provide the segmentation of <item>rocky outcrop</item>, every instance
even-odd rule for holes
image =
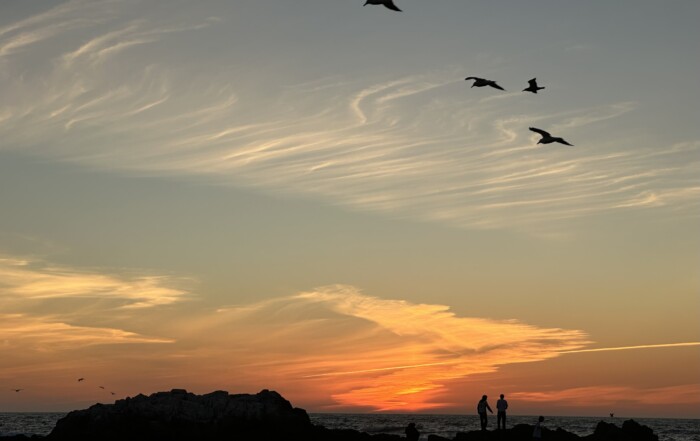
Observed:
[[[85,410],[73,411],[59,421],[54,429],[45,439],[49,441],[129,441],[133,440],[158,441],[311,441],[402,441],[399,435],[382,434],[372,435],[354,430],[335,430],[313,425],[304,409],[295,408],[277,392],[265,390],[255,395],[242,394],[234,395],[221,391],[199,396],[180,389],[176,389],[169,392],[161,392],[146,396],[142,395],[117,401],[111,405],[96,404]]]
[[[160,392],[147,396],[141,395],[116,401],[113,405],[96,404],[85,410],[73,411],[59,421],[47,438],[52,441],[69,441],[96,440],[111,441],[136,439],[159,440],[221,440],[225,439],[258,440],[296,439],[312,430],[312,426],[305,410],[295,408],[277,392],[265,390],[255,395],[243,394],[231,395],[224,391],[213,392],[205,395],[196,395],[180,389],[175,389],[169,392]]]
[[[593,434],[583,438],[584,440],[605,441],[634,441],[638,440],[643,441],[658,441],[658,438],[649,427],[641,425],[633,420],[628,420],[623,422],[621,429],[614,424],[601,421],[599,422]]]
[[[622,428],[610,423],[599,422],[593,434],[582,437],[560,428],[553,430],[546,427],[542,428],[542,439],[549,441],[658,441],[658,437],[650,428],[641,425],[633,420],[623,422]],[[453,440],[433,435],[428,436],[428,441],[532,441],[534,426],[525,424],[520,424],[506,430],[458,432]]]

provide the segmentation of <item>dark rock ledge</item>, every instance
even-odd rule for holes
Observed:
[[[117,401],[110,405],[96,404],[87,409],[74,411],[59,421],[51,433],[45,437],[36,436],[28,437],[24,436],[0,437],[1,440],[92,441],[127,441],[136,440],[159,441],[217,441],[221,440],[250,441],[398,441],[406,439],[397,435],[380,434],[372,435],[354,430],[335,430],[312,424],[305,410],[294,407],[277,392],[264,390],[257,394],[230,394],[224,391],[218,391],[203,395],[196,395],[181,389],[175,389],[169,392],[159,392],[149,396],[141,395]],[[543,429],[543,441],[567,441],[574,440],[597,441],[659,441],[652,430],[629,419],[620,427],[601,421],[593,434],[581,437],[559,428],[555,430]],[[533,429],[531,425],[517,425],[510,429],[502,431],[475,431],[456,434],[454,441],[512,441],[531,440]],[[436,435],[428,435],[427,441],[453,441]]]

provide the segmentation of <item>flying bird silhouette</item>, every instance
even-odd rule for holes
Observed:
[[[402,10],[397,7],[394,3],[393,0],[367,0],[365,4],[362,6],[366,6],[367,4],[374,5],[382,5],[389,9],[401,12]]]
[[[527,88],[523,89],[523,91],[527,91],[536,94],[538,93],[538,90],[542,90],[546,87],[539,87],[537,83],[536,78],[534,78],[528,81],[529,85]]]
[[[115,392],[110,392],[111,395],[115,395]]]
[[[536,144],[548,144],[556,142],[570,146],[574,145],[569,143],[560,137],[554,137],[549,133],[541,129],[530,127],[529,130],[539,134],[543,137]]]
[[[496,81],[475,77],[468,77],[464,79],[467,80],[474,80],[474,82],[471,87],[483,87],[488,86],[501,90],[505,91],[505,89],[500,86],[496,83]]]
[[[84,380],[84,378],[80,377],[82,378],[77,379],[78,382],[83,382]]]
[[[98,386],[99,388],[104,390],[106,388],[103,386]]]
[[[25,389],[12,389],[13,391],[17,393]]]

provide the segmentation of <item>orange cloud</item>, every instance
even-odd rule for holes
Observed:
[[[417,304],[401,300],[388,300],[366,295],[356,288],[348,286],[330,286],[292,296],[266,300],[256,304],[221,309],[215,318],[208,317],[184,330],[192,338],[206,333],[218,355],[208,354],[211,358],[226,357],[227,351],[236,350],[237,362],[248,361],[236,371],[255,382],[260,376],[284,378],[286,383],[331,396],[338,407],[362,407],[380,410],[403,410],[412,411],[443,407],[452,403],[445,401],[445,382],[480,373],[491,372],[506,364],[544,360],[557,356],[560,352],[578,349],[587,344],[586,335],[580,331],[537,327],[513,321],[458,317],[445,305]]]
[[[538,327],[511,320],[496,320],[457,316],[445,305],[415,303],[368,296],[355,287],[336,285],[292,295],[206,311],[189,308],[149,308],[147,321],[138,311],[112,306],[112,311],[123,311],[110,318],[109,309],[99,307],[100,318],[94,320],[92,308],[81,309],[69,315],[30,313],[0,314],[0,359],[0,377],[24,379],[25,384],[41,383],[54,394],[77,393],[60,385],[59,379],[79,373],[93,377],[108,378],[123,391],[141,392],[177,386],[202,391],[220,389],[252,391],[273,386],[299,404],[321,410],[358,409],[392,411],[421,411],[462,406],[455,402],[455,386],[481,374],[489,374],[508,364],[542,361],[569,353],[586,352],[587,336],[582,331]],[[691,386],[639,390],[628,387],[590,387],[538,392],[521,391],[508,394],[512,399],[532,403],[555,403],[562,406],[610,406],[623,400],[650,405],[662,403],[693,403],[699,387]],[[36,285],[21,285],[17,280],[32,280],[31,275],[55,274],[50,268],[37,268],[33,262],[6,259],[0,263],[3,272],[21,275],[0,282],[15,288],[8,294],[0,295],[0,302],[8,297],[28,301],[46,301]],[[76,287],[90,287],[94,281],[119,282],[120,278],[89,273],[88,283],[82,283],[84,272],[63,269],[58,280],[72,273],[78,279],[58,286],[58,292],[72,296]],[[96,304],[92,296],[70,297],[82,304]],[[655,347],[660,345],[644,345],[603,350]],[[128,368],[136,363],[140,366],[138,375]],[[92,365],[95,358],[100,360],[100,367]],[[145,347],[143,344],[167,343]],[[121,300],[135,301],[133,296]]]
[[[107,328],[76,326],[56,321],[50,317],[33,317],[20,314],[0,314],[0,343],[2,351],[10,352],[18,349],[26,352],[31,350],[54,351],[100,344],[135,343],[173,343],[171,339],[145,337],[135,333],[113,328]]]
[[[158,276],[145,276],[128,278],[50,265],[44,262],[28,259],[0,256],[0,360],[0,376],[10,371],[26,372],[28,364],[35,370],[47,369],[47,363],[65,364],[66,360],[72,357],[77,362],[76,354],[66,356],[66,351],[86,351],[91,347],[118,344],[138,344],[173,343],[174,339],[145,335],[151,332],[138,332],[127,330],[132,327],[130,320],[137,316],[136,310],[177,302],[185,296],[185,291],[167,286],[173,282],[167,278]]]
[[[2,292],[0,300],[11,297],[37,300],[75,298],[111,299],[122,302],[122,308],[144,308],[174,303],[183,299],[187,293],[183,290],[172,287],[172,280],[163,276],[153,276],[123,277],[48,265],[42,262],[10,258],[1,258],[0,263],[0,288]]]

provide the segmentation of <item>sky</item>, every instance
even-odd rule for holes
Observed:
[[[254,393],[271,388],[309,412],[407,412],[472,414],[481,395],[506,395],[512,414],[700,417],[700,91],[696,76],[700,69],[700,3],[693,0],[547,1],[396,1],[403,13],[357,1],[151,0],[1,0],[0,5],[0,411],[66,411],[133,395],[182,387],[194,392]],[[544,129],[574,145],[542,144],[529,127]],[[468,76],[491,78],[507,90],[471,87]],[[536,95],[522,91],[533,76],[546,88]]]

